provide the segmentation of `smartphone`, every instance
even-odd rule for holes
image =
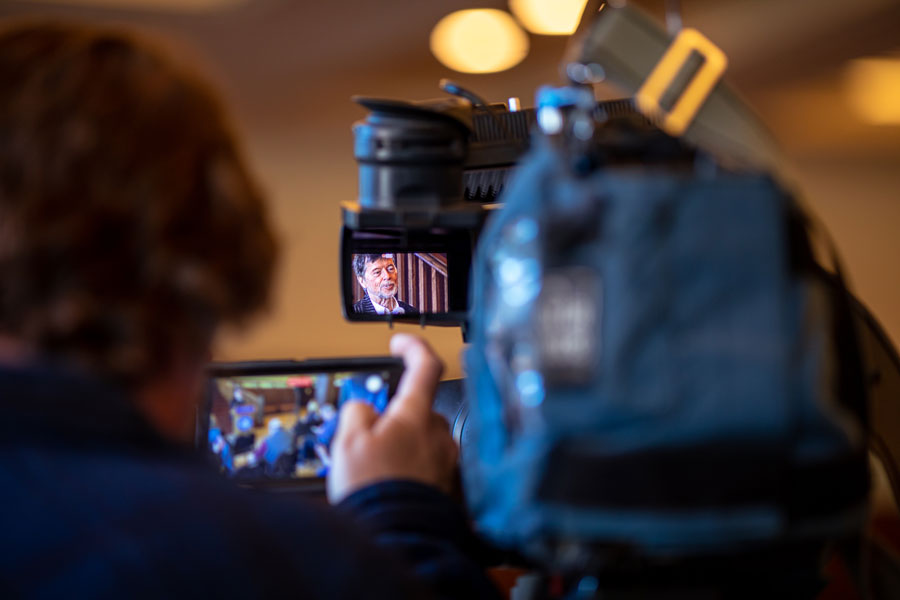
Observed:
[[[196,443],[213,467],[224,476],[250,487],[324,491],[324,481],[331,464],[331,444],[337,427],[339,410],[348,401],[368,402],[381,414],[393,396],[403,370],[402,360],[394,357],[362,357],[331,359],[213,363],[208,368],[208,380],[197,418]]]

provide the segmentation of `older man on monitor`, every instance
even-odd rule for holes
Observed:
[[[398,273],[392,254],[355,254],[353,258],[353,268],[359,284],[366,292],[364,297],[353,305],[353,312],[369,314],[416,315],[420,312],[414,307],[396,298],[399,287],[398,282]]]

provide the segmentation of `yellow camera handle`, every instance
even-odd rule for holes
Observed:
[[[679,136],[683,134],[724,73],[728,62],[725,53],[697,30],[688,28],[681,30],[638,91],[635,96],[635,106],[646,116],[657,122],[662,129],[673,136]],[[694,52],[698,53],[703,59],[703,63],[681,93],[670,110],[666,110],[661,104],[662,98]]]

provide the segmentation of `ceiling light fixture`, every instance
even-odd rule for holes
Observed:
[[[588,0],[509,0],[510,10],[529,32],[542,35],[569,35],[575,32]]]
[[[848,62],[845,73],[845,94],[854,113],[864,122],[875,125],[900,125],[900,57],[873,57],[853,60]]]
[[[497,9],[470,9],[453,12],[441,19],[432,31],[430,38],[431,51],[442,64],[456,71],[466,73],[493,73],[511,68],[521,62],[529,51],[529,42],[527,34],[522,30],[510,14]]]

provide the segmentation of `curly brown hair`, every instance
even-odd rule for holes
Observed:
[[[278,249],[260,192],[248,173],[222,109],[213,92],[195,76],[167,60],[149,44],[122,33],[71,24],[29,22],[0,30],[0,334],[11,336],[42,356],[83,366],[107,378],[134,387],[168,367],[173,356],[206,351],[219,324],[241,322],[267,304]]]

